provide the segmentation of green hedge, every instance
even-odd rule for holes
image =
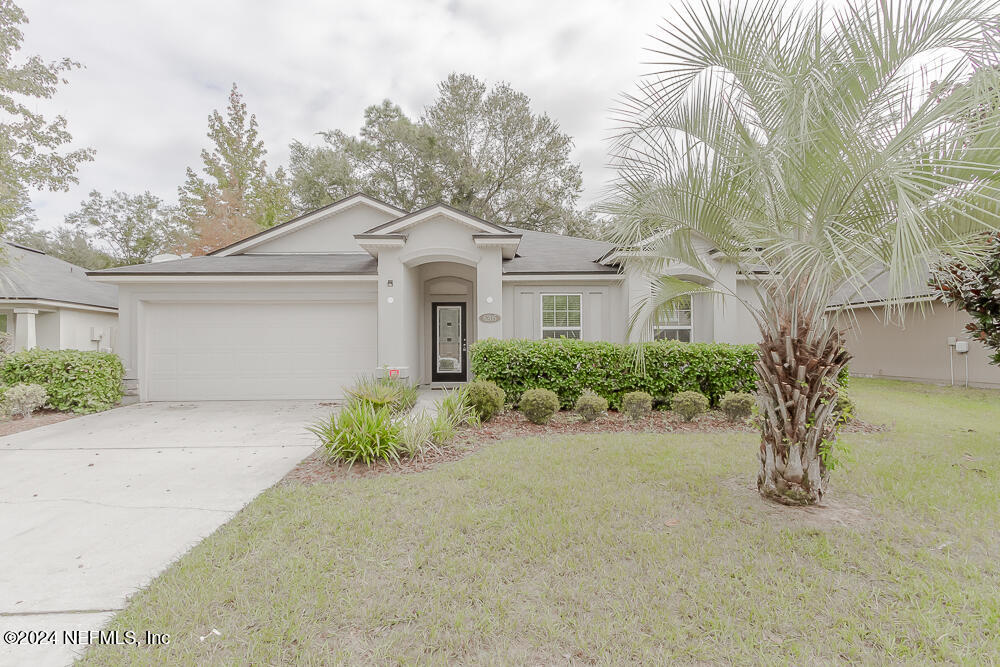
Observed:
[[[494,381],[506,392],[508,402],[516,402],[526,389],[539,387],[554,390],[564,408],[571,408],[583,390],[588,388],[608,399],[611,408],[618,410],[623,393],[644,390],[660,402],[679,392],[690,390],[704,393],[715,406],[724,393],[731,391],[755,392],[756,376],[753,366],[758,354],[757,345],[734,345],[718,343],[682,343],[674,341],[660,341],[643,345],[645,373],[635,370],[636,345],[558,339],[533,341],[488,339],[474,344],[471,349],[471,369],[478,379]]]
[[[5,385],[32,383],[42,385],[47,390],[49,398],[47,405],[57,410],[87,413],[108,409],[119,402],[123,394],[122,381],[124,369],[120,360],[115,354],[94,351],[30,349],[9,355],[0,362],[0,377]]]

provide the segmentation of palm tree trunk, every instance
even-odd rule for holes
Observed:
[[[758,373],[758,401],[762,417],[760,456],[761,467],[758,479],[758,489],[763,497],[788,505],[807,505],[819,503],[825,494],[828,476],[822,453],[823,447],[832,445],[836,436],[837,376],[851,358],[845,348],[843,331],[821,318],[811,321],[799,319],[796,326],[791,325],[793,318],[779,318],[769,323],[762,323],[761,355],[756,365]]]

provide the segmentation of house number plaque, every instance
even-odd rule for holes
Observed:
[[[483,313],[479,315],[479,320],[484,323],[494,323],[499,322],[501,318],[500,314],[494,313]]]

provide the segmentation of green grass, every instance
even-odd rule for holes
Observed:
[[[854,460],[835,472],[829,500],[852,511],[845,526],[813,513],[764,505],[752,490],[757,442],[751,434],[577,436],[504,442],[428,472],[339,481],[310,487],[286,486],[269,490],[140,593],[110,627],[171,633],[171,644],[160,648],[96,647],[86,655],[85,664],[136,662],[187,664],[378,662],[567,663],[680,662],[684,663],[995,662],[1000,654],[1000,392],[955,390],[891,382],[855,380],[851,389],[863,419],[893,424],[891,432],[845,435]],[[200,641],[214,627],[222,633]]]

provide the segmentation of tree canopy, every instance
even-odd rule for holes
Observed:
[[[440,201],[494,222],[543,231],[587,233],[594,217],[576,209],[582,186],[580,166],[569,158],[574,143],[548,115],[533,113],[528,96],[502,83],[491,88],[471,74],[453,74],[438,85],[438,96],[418,120],[409,118],[398,105],[388,100],[366,108],[363,126],[356,137],[337,130],[322,133],[323,145],[313,148],[299,141],[292,144],[291,181],[296,204],[303,210],[318,208],[358,189],[409,211]]]
[[[33,110],[36,101],[53,97],[61,83],[65,83],[64,73],[81,66],[68,58],[46,63],[38,55],[17,60],[23,41],[22,26],[28,22],[24,12],[10,0],[0,0],[0,109],[3,113],[0,119],[0,233],[12,222],[33,220],[29,194],[30,189],[66,190],[77,182],[76,171],[79,163],[93,159],[94,152],[91,148],[66,149],[72,140],[65,117],[58,115],[50,120]]]
[[[202,167],[200,173],[191,168],[186,169],[186,182],[178,189],[181,221],[190,231],[187,239],[181,243],[181,249],[194,254],[202,254],[288,219],[294,215],[286,174],[280,167],[272,173],[267,170],[266,152],[255,115],[249,113],[242,95],[234,83],[230,92],[226,115],[214,110],[208,119],[208,135],[213,148],[201,150]]]
[[[175,210],[165,205],[162,200],[148,192],[136,195],[115,191],[107,198],[95,189],[82,204],[80,209],[66,217],[66,222],[87,233],[110,249],[110,255],[116,265],[129,265],[149,262],[153,256],[167,251],[175,245],[180,231]]]

